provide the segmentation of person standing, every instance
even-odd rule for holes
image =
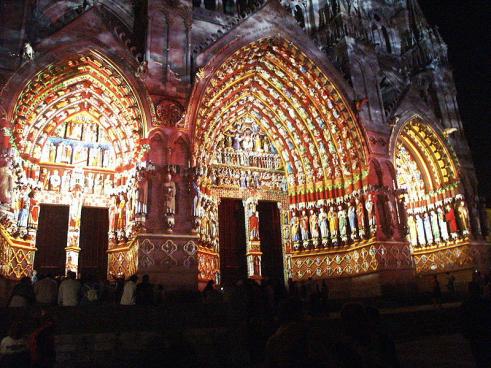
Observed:
[[[136,283],[138,279],[137,275],[132,275],[126,282],[124,286],[123,292],[120,303],[122,305],[135,305],[136,303],[136,290],[137,286]]]
[[[80,282],[76,278],[76,274],[72,271],[67,271],[67,278],[61,282],[59,289],[58,296],[58,304],[61,306],[77,306],[79,301],[80,286]]]
[[[52,278],[50,274],[44,277],[40,275],[40,279],[35,283],[33,287],[35,296],[36,303],[42,305],[55,305],[57,301],[58,283]]]
[[[12,294],[10,300],[8,304],[9,307],[26,307],[30,305],[34,302],[34,293],[30,278],[28,277],[23,277],[17,285],[13,289]]]
[[[154,303],[154,290],[153,286],[149,281],[149,277],[146,273],[142,278],[142,282],[137,285],[136,292],[136,304],[139,305],[153,305]]]

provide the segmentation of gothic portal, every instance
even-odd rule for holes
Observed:
[[[13,280],[30,274],[35,266],[78,272],[103,272],[110,278],[145,272],[169,287],[194,287],[209,280],[227,284],[243,277],[303,280],[327,278],[374,284],[409,283],[415,275],[476,269],[487,265],[486,221],[477,190],[477,183],[458,112],[446,47],[437,30],[428,25],[416,1],[331,1],[308,4],[271,0],[252,5],[241,2],[166,0],[85,2],[80,6],[68,1],[22,1],[3,6],[0,16],[4,29],[0,59],[6,67],[0,70],[2,141],[0,204],[0,274]]]

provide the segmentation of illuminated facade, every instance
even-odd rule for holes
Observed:
[[[44,270],[54,266],[48,254],[64,249],[62,269],[80,272],[103,271],[109,278],[143,272],[172,287],[193,285],[212,279],[220,283],[234,282],[241,277],[305,280],[312,278],[349,278],[362,284],[367,277],[376,284],[407,282],[416,274],[472,269],[487,264],[486,218],[477,193],[477,184],[455,99],[456,94],[444,44],[437,31],[427,24],[416,1],[364,1],[261,2],[252,8],[248,2],[147,0],[138,2],[105,0],[74,5],[68,1],[19,1],[14,5],[2,5],[3,38],[0,107],[2,128],[0,256],[2,277],[15,278],[30,274],[34,267]],[[42,217],[57,207],[65,238],[49,238],[49,221]],[[91,219],[84,208],[101,208],[104,221]],[[108,236],[100,242],[94,234],[100,231]]]

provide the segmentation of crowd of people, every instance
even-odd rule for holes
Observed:
[[[8,307],[25,307],[34,305],[45,306],[72,306],[106,303],[115,303],[123,305],[133,305],[138,304],[145,305],[158,304],[163,294],[163,288],[159,285],[154,285],[149,282],[149,275],[144,275],[141,282],[137,284],[138,278],[135,274],[126,280],[122,278],[111,281],[100,280],[91,275],[79,280],[74,272],[68,271],[65,278],[55,278],[50,275],[36,275],[32,278],[24,277],[13,289],[8,303]]]
[[[283,283],[265,279],[260,283],[250,279],[244,279],[233,285],[222,285],[218,288],[211,280],[201,292],[202,304],[226,303],[229,307],[230,316],[246,326],[244,346],[248,353],[252,366],[275,367],[400,367],[394,342],[383,326],[379,312],[376,308],[356,303],[347,303],[340,309],[340,324],[335,324],[337,331],[324,331],[319,327],[333,309],[329,286],[326,280],[311,280],[303,283],[296,283],[290,280],[287,288]],[[19,307],[37,304],[42,312],[47,305],[71,306],[107,303],[126,305],[157,305],[163,301],[163,288],[150,283],[148,275],[144,275],[139,283],[137,275],[110,283],[98,281],[90,277],[78,281],[74,273],[69,272],[63,280],[54,280],[50,275],[23,279],[14,288],[9,305]],[[14,321],[7,334],[0,343],[0,367],[52,367],[55,361],[54,336],[54,321],[44,312],[37,320],[36,326],[26,334],[21,323]],[[485,366],[491,359],[491,278],[484,277],[476,272],[469,286],[469,295],[461,307],[462,332],[469,342],[478,367]],[[447,274],[447,291],[449,295],[455,293],[455,276]],[[437,277],[433,281],[433,298],[441,298],[442,293]]]

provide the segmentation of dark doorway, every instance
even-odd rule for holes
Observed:
[[[283,283],[284,279],[283,266],[283,259],[281,237],[281,228],[280,213],[276,202],[260,201],[257,208],[259,213],[259,220],[260,225],[259,230],[261,242],[261,249],[263,253],[262,258],[262,276]]]
[[[219,206],[219,222],[220,260],[221,282],[227,284],[234,284],[239,280],[247,277],[246,245],[245,222],[244,208],[241,200],[227,199],[222,199]]]
[[[37,250],[35,255],[34,268],[39,274],[64,275],[65,271],[65,267],[67,239],[69,216],[69,206],[64,206],[41,204],[36,241]]]
[[[106,277],[107,269],[108,228],[109,229],[108,209],[104,208],[90,207],[83,207],[81,214],[80,243],[79,271],[83,277],[88,276],[93,276],[102,279]]]

